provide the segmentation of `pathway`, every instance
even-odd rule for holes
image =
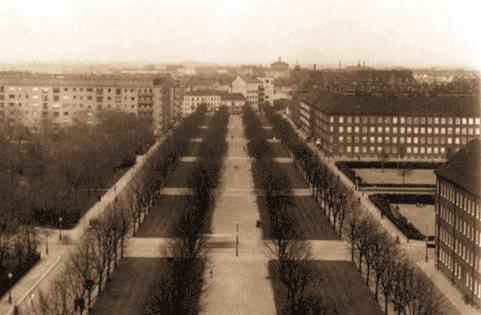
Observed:
[[[251,160],[248,156],[244,141],[229,141],[236,139],[245,139],[242,122],[240,116],[231,116],[227,137],[228,141],[227,159],[225,160],[213,215],[212,230],[214,234],[227,235],[234,235],[238,226],[238,235],[241,243],[252,242],[251,250],[256,251],[262,255],[253,255],[244,247],[239,248],[239,256],[237,257],[232,249],[228,255],[215,255],[215,249],[211,251],[211,258],[207,270],[212,269],[213,275],[206,275],[205,279],[210,279],[208,283],[209,289],[207,293],[202,296],[203,314],[276,314],[273,291],[268,274],[269,251],[262,242],[262,231],[255,224],[259,217],[251,169]],[[249,188],[252,194],[237,195],[224,193],[229,189],[244,189]],[[231,157],[240,157],[237,160]]]

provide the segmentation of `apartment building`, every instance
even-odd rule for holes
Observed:
[[[255,110],[259,110],[259,105],[263,105],[267,100],[272,106],[274,97],[274,82],[273,78],[268,77],[260,78],[245,78],[238,76],[232,81],[232,93],[239,93],[243,95],[246,99],[247,104],[251,105]],[[267,99],[265,93],[267,88]]]
[[[317,90],[302,97],[299,106],[299,119],[301,127],[308,132],[325,153],[331,156],[347,158],[378,158],[382,157],[408,159],[445,159],[457,151],[470,140],[480,136],[480,116],[479,97],[472,96],[460,97],[431,97],[427,96],[405,97],[379,97],[368,95],[348,95],[331,93],[323,90]]]
[[[196,90],[198,91],[185,92],[182,107],[182,115],[187,115],[193,112],[201,105],[207,106],[207,111],[214,111],[218,110],[220,106],[224,106],[228,107],[230,111],[234,112],[238,112],[245,104],[246,100],[242,94],[238,93],[230,93],[213,90]]]
[[[97,76],[74,75],[12,74],[0,76],[0,117],[21,122],[30,128],[37,129],[43,121],[48,120],[58,125],[69,125],[76,119],[83,119],[92,120],[96,112],[110,109],[123,111],[138,115],[151,117],[155,128],[159,129],[166,128],[173,117],[177,93],[174,82],[170,77],[166,76],[159,78],[126,75],[116,76],[95,75]]]
[[[480,172],[480,139],[471,141],[450,159],[435,171],[437,177],[436,192],[436,234],[437,238],[436,255],[436,266],[468,299],[481,306],[481,240],[480,188],[479,184]]]

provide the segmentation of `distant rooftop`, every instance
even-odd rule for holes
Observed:
[[[480,101],[478,96],[404,96],[388,97],[365,95],[347,95],[331,93],[324,90],[315,90],[302,97],[303,101],[327,113],[334,114],[354,114],[377,115],[429,115],[452,116],[480,116]]]
[[[450,182],[479,197],[480,189],[479,183],[480,173],[480,156],[481,140],[477,139],[471,141],[463,147],[446,162],[439,167],[435,172],[440,177]]]
[[[0,86],[12,85],[13,86],[88,86],[97,87],[124,86],[128,87],[135,86],[154,86],[154,79],[158,85],[161,81],[162,75],[112,75],[74,75],[70,74],[66,75],[36,74],[18,74],[0,73]]]

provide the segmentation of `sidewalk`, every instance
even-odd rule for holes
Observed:
[[[434,262],[434,260],[430,260],[428,263],[424,262],[417,262],[417,266],[423,271],[434,284],[444,295],[458,312],[463,315],[472,315],[481,314],[481,310],[478,310],[471,306],[466,304],[463,300],[463,296],[441,272],[436,269]]]
[[[251,170],[251,161],[244,149],[244,141],[234,141],[234,139],[245,139],[242,122],[240,116],[232,116],[227,137],[228,141],[228,150],[221,177],[221,181],[213,216],[212,229],[214,234],[226,235],[236,235],[238,229],[239,242],[252,242],[253,250],[260,253],[265,252],[265,257],[255,257],[248,251],[240,248],[238,257],[234,249],[219,255],[213,249],[205,277],[209,290],[200,298],[204,314],[276,314],[273,291],[268,274],[268,265],[269,255],[268,250],[263,243],[261,230],[256,227],[256,222],[259,218]],[[249,188],[251,193],[238,196],[231,194],[225,194],[226,190]],[[228,157],[239,157],[239,159],[233,159]]]

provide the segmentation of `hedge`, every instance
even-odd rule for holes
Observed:
[[[417,184],[407,183],[403,184],[401,183],[397,184],[393,183],[369,183],[365,181],[362,177],[357,175],[355,170],[352,169],[357,168],[361,169],[372,168],[381,168],[373,165],[376,165],[373,163],[381,163],[379,162],[362,162],[336,161],[335,164],[339,170],[351,180],[351,182],[355,183],[357,178],[357,182],[360,187],[394,187],[417,188],[431,188],[436,186],[433,184]],[[398,164],[401,166],[398,168],[416,169],[433,169],[433,167],[427,167],[432,166],[439,164],[440,163],[413,162],[403,162]],[[392,167],[389,165],[384,168],[396,168],[398,167]],[[397,164],[396,162],[386,162],[391,163]],[[402,163],[408,166],[404,167]]]
[[[373,194],[368,197],[381,211],[388,218],[395,224],[398,229],[402,231],[404,235],[410,239],[419,240],[424,240],[425,236],[412,224],[407,221],[405,217],[401,216],[396,216],[391,210],[390,204],[394,203],[417,204],[415,203],[426,204],[434,204],[434,196],[430,195],[410,194]]]

